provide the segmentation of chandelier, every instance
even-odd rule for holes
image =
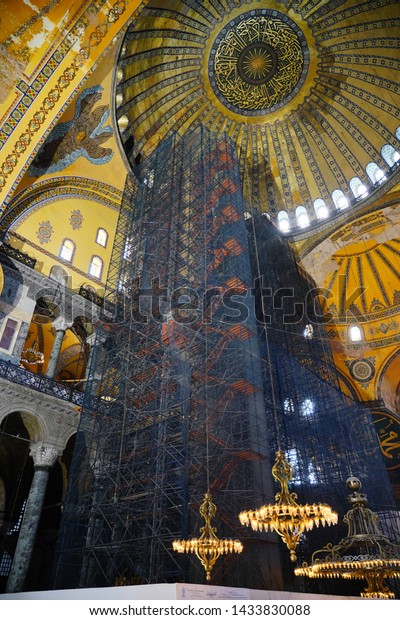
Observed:
[[[194,553],[200,561],[206,572],[206,580],[211,581],[211,572],[218,558],[224,554],[241,553],[243,549],[242,543],[238,540],[226,539],[219,539],[216,534],[217,529],[211,526],[211,520],[215,517],[216,511],[216,506],[212,501],[211,493],[207,492],[201,505],[199,510],[200,514],[205,521],[205,525],[200,528],[201,537],[187,540],[179,540],[173,541],[173,550],[182,553]]]
[[[303,531],[308,531],[315,527],[336,524],[339,516],[328,505],[319,503],[302,505],[298,504],[296,493],[290,492],[288,486],[293,476],[293,468],[286,459],[283,451],[279,450],[276,453],[276,460],[272,470],[273,478],[281,484],[281,491],[275,495],[275,504],[265,505],[256,510],[243,511],[239,515],[240,522],[244,525],[250,525],[254,531],[270,531],[278,534],[289,549],[291,561],[295,562],[297,558],[295,550]]]
[[[323,548],[313,553],[311,564],[304,563],[303,566],[295,569],[296,576],[306,576],[312,578],[324,578],[322,577],[353,579],[363,579],[367,581],[367,585],[361,594],[361,598],[380,599],[394,598],[394,594],[383,581],[388,578],[400,578],[400,544],[394,544],[382,532],[377,514],[366,507],[367,499],[365,493],[360,493],[361,483],[358,478],[351,476],[346,483],[348,488],[351,492],[348,498],[351,508],[342,519],[348,526],[347,536],[334,546],[330,543]]]

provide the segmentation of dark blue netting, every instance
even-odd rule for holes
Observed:
[[[265,377],[264,385],[273,387],[265,391],[267,416],[273,430],[271,444],[284,450],[289,461],[295,469],[291,487],[297,494],[300,503],[321,502],[331,505],[339,514],[339,525],[333,528],[319,528],[303,536],[297,552],[299,563],[309,559],[313,551],[330,542],[336,543],[348,532],[342,518],[349,508],[345,480],[353,474],[362,481],[363,491],[367,494],[370,507],[379,514],[383,528],[393,541],[399,538],[398,519],[390,483],[377,436],[369,410],[341,392],[327,336],[327,317],[323,317],[321,295],[314,282],[299,268],[292,250],[265,216],[254,214],[248,222],[249,245],[256,278],[255,301]],[[311,583],[299,583],[296,578],[291,586],[314,591],[359,594],[360,586],[337,580],[315,580]]]

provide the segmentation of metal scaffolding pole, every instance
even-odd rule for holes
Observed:
[[[55,587],[98,586],[182,581],[201,582],[205,579],[198,561],[174,554],[171,541],[196,535],[202,523],[198,510],[208,486],[217,506],[218,534],[242,540],[246,551],[240,556],[219,558],[212,575],[216,584],[277,590],[292,582],[292,572],[287,569],[284,549],[273,535],[244,529],[237,518],[240,511],[272,501],[275,493],[271,473],[278,432],[282,434],[285,451],[297,470],[294,483],[305,504],[316,497],[338,507],[346,505],[342,482],[348,474],[348,456],[367,476],[370,467],[379,478],[382,497],[388,488],[377,443],[366,413],[346,399],[336,387],[329,346],[323,346],[325,327],[315,321],[316,308],[292,322],[283,321],[276,295],[262,305],[260,282],[276,290],[293,287],[293,301],[309,301],[312,284],[297,268],[295,258],[266,217],[253,212],[244,204],[235,149],[229,140],[199,128],[181,138],[175,135],[160,145],[142,168],[140,179],[129,178],[124,195],[107,286],[102,326],[98,333],[99,353],[90,373],[64,513],[55,581]],[[313,321],[315,340],[305,339],[304,328]],[[351,433],[361,416],[364,426],[358,437]]]

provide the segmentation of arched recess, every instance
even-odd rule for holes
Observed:
[[[74,385],[75,389],[84,389],[84,379],[89,358],[90,352],[90,346],[87,341],[87,338],[94,333],[94,327],[90,317],[79,315],[74,320],[67,333],[68,339],[64,339],[65,341],[61,350],[56,372],[57,381],[64,382],[68,385]]]
[[[64,286],[68,286],[69,284],[70,277],[67,272],[66,269],[59,265],[55,265],[51,268],[50,272],[49,277],[54,280],[60,284]]]
[[[90,317],[77,316],[71,325],[66,329],[61,348],[55,375],[55,380],[80,389],[84,386],[83,382],[90,351],[87,339],[93,332],[94,328]],[[22,365],[28,370],[36,374],[45,374],[47,369],[55,338],[55,329],[53,324],[60,311],[59,305],[46,303],[45,299],[41,298],[36,305],[23,349],[21,360]]]
[[[33,462],[29,455],[30,436],[19,412],[14,411],[3,417],[0,426],[0,477],[3,481],[5,498],[3,521],[0,531],[0,591],[4,591],[7,581],[17,541],[26,500],[28,496],[33,475]]]
[[[1,500],[4,496],[4,517],[0,533],[0,593],[5,589],[19,534],[25,506],[30,490],[34,472],[33,461],[30,455],[30,445],[40,440],[46,441],[49,437],[48,430],[40,415],[28,412],[14,411],[5,415],[0,412],[0,522],[2,507]],[[46,590],[51,588],[51,574],[62,511],[62,504],[64,500],[75,441],[75,433],[70,433],[63,453],[50,470],[48,482],[31,562],[25,585],[26,590]],[[1,481],[4,483],[4,492],[2,493]]]
[[[64,177],[41,181],[30,186],[13,197],[0,219],[0,237],[4,236],[8,230],[16,221],[20,217],[30,210],[37,207],[43,202],[44,198],[57,204],[61,201],[70,199],[78,195],[83,200],[87,200],[95,202],[108,206],[118,212],[122,198],[122,192],[116,188],[108,184],[97,181],[94,183],[84,178],[72,176],[66,176]]]

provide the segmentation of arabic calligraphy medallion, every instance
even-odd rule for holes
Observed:
[[[215,94],[226,107],[237,113],[250,116],[272,112],[283,106],[298,93],[306,77],[309,65],[309,52],[306,40],[300,28],[287,16],[274,10],[263,9],[249,12],[238,16],[222,29],[211,49],[209,64],[209,75],[211,84]]]

